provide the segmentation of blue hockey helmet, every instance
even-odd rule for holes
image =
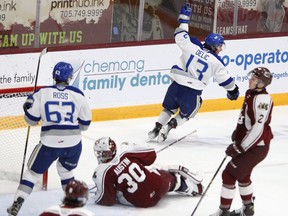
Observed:
[[[209,33],[205,39],[205,45],[209,48],[214,51],[218,48],[216,47],[223,46],[221,45],[225,44],[223,36],[219,35],[221,34],[214,33],[210,33],[210,35]]]
[[[69,83],[73,76],[73,68],[71,64],[64,62],[59,62],[54,66],[53,73],[53,79],[56,81],[65,82]]]

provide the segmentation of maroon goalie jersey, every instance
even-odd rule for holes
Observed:
[[[154,149],[138,149],[134,150],[125,151],[114,157],[113,160],[108,163],[99,164],[94,173],[93,178],[97,188],[96,194],[96,199],[95,203],[108,206],[112,205],[117,202],[126,205],[131,205],[139,207],[147,207],[154,206],[169,190],[175,183],[175,177],[165,171],[152,169],[150,170],[145,167],[150,165],[156,160],[156,153]]]
[[[273,136],[271,129],[269,125],[271,120],[271,114],[273,107],[273,102],[271,96],[264,90],[260,92],[253,91],[247,90],[245,95],[245,99],[243,104],[236,129],[233,133],[232,140],[242,144],[241,145],[245,151],[250,148],[256,146],[261,146],[266,145],[268,147]]]

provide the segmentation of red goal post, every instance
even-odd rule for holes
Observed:
[[[0,156],[1,160],[0,167],[0,180],[18,182],[20,181],[21,173],[21,168],[23,163],[23,159],[27,134],[27,130],[28,126],[24,119],[24,112],[22,107],[28,95],[33,92],[33,87],[28,87],[24,88],[20,88],[0,89],[0,127],[1,147]],[[34,126],[30,127],[30,131],[28,139],[28,144],[26,153],[25,170],[28,159],[36,144],[38,144],[40,139],[40,126]],[[47,191],[48,173],[47,171],[43,176],[41,181],[35,186]]]

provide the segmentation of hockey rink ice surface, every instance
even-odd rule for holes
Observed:
[[[83,132],[83,150],[78,167],[75,171],[75,178],[86,181],[90,188],[93,187],[92,175],[97,163],[93,150],[94,141],[103,136],[109,136],[118,144],[125,141],[155,148],[159,152],[154,166],[159,167],[167,165],[180,164],[189,168],[192,172],[201,171],[203,175],[203,185],[207,187],[225,155],[226,146],[231,143],[230,136],[236,125],[240,110],[225,111],[204,113],[198,113],[194,119],[172,131],[164,143],[146,143],[147,134],[153,127],[157,117],[99,122],[93,123],[87,132]],[[255,216],[268,216],[287,215],[288,175],[288,106],[276,106],[273,111],[271,125],[274,135],[267,158],[255,168],[252,174],[252,180],[254,185],[255,205]],[[169,192],[155,207],[145,209],[119,205],[107,207],[94,204],[92,192],[85,207],[96,213],[97,216],[161,216],[190,216],[201,197],[189,197]],[[60,183],[54,163],[49,171],[48,191],[35,190],[24,203],[18,216],[35,216],[51,205],[59,204],[64,195],[60,187]],[[194,216],[207,216],[215,212],[218,208],[220,199],[221,179],[221,172],[230,159],[227,158],[196,211]],[[18,183],[0,180],[0,216],[7,215],[6,209],[12,202]],[[239,208],[241,205],[238,190],[232,205],[232,209]],[[166,148],[170,143],[188,134],[194,130],[197,131],[184,139]]]

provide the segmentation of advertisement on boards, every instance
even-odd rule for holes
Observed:
[[[211,32],[213,32],[214,21],[215,7],[215,1],[213,0],[207,0],[203,1],[195,0],[191,0],[190,2],[191,10],[192,8],[191,20],[190,25],[195,28],[203,30],[210,33]]]
[[[126,47],[56,52],[49,52],[42,57],[37,85],[41,86],[53,84],[52,75],[53,66],[60,61],[66,61],[71,63],[74,68],[74,80],[70,83],[82,90],[87,97],[92,109],[139,105],[156,104],[160,104],[171,81],[169,75],[171,66],[177,63],[178,58],[181,54],[180,49],[174,44],[166,44],[164,45],[151,45],[135,47]],[[248,72],[254,68],[260,66],[264,66],[270,69],[273,75],[273,79],[272,83],[268,88],[269,94],[288,93],[288,71],[287,67],[288,57],[288,41],[286,37],[251,39],[243,40],[230,40],[226,41],[226,48],[221,52],[221,56],[227,68],[239,87],[241,96],[243,96],[248,86]],[[1,89],[23,87],[33,87],[35,81],[35,77],[39,53],[28,54],[10,55],[0,55],[0,62],[8,62],[0,68],[0,81]],[[203,93],[203,99],[209,99],[226,98],[226,90],[218,85],[215,79],[211,78],[209,83]]]
[[[62,52],[56,52],[50,53],[50,57],[46,56],[49,60],[43,62],[41,73],[50,75],[53,67],[59,59],[70,62],[76,70],[72,84],[82,90],[88,99],[89,103],[92,108],[100,108],[124,106],[151,104],[159,103],[159,99],[163,97],[168,86],[171,82],[169,75],[171,64],[176,63],[178,56],[180,56],[180,51],[176,45],[157,45],[153,46],[125,47],[105,49],[85,50],[71,51],[65,52],[65,57]]]
[[[42,47],[49,46],[49,47],[65,45],[79,45],[101,43],[105,43],[110,42],[112,7],[110,0],[80,0],[70,1],[52,0],[30,1],[29,2],[21,0],[6,0],[0,2],[0,48],[31,48],[35,47],[36,32],[37,2],[39,2],[39,19],[40,23],[39,36],[39,46]]]
[[[240,95],[244,96],[245,91],[248,89],[248,72],[256,67],[261,66],[269,68],[273,75],[273,79],[272,83],[268,88],[269,93],[274,94],[288,92],[288,88],[287,84],[288,80],[288,71],[287,67],[288,57],[287,45],[288,41],[287,37],[261,38],[257,39],[235,40],[225,40],[226,44],[224,50],[219,54],[230,73],[236,81],[236,83],[239,87],[240,91]],[[203,92],[203,98],[217,98],[226,95],[226,91],[218,86],[214,79],[212,79],[213,84],[208,85],[206,89]]]

